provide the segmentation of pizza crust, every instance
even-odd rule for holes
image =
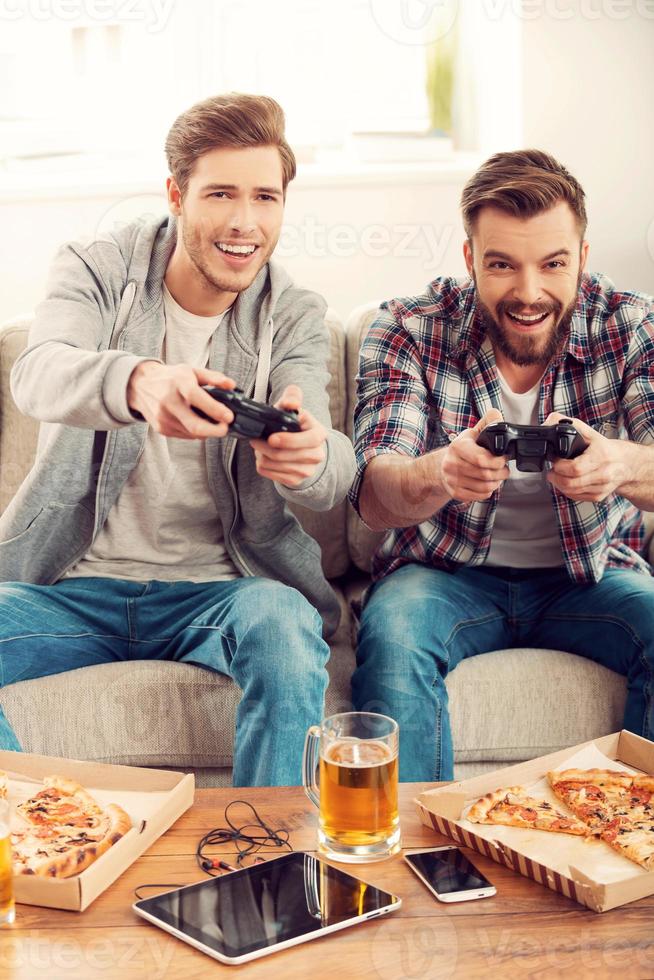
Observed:
[[[585,837],[590,836],[591,832],[587,825],[575,817],[555,808],[547,800],[530,796],[523,787],[518,786],[498,790],[487,795],[473,805],[468,813],[467,818],[473,822],[493,824],[538,830],[553,833],[563,833]],[[529,811],[529,816],[525,816],[524,810]]]
[[[591,769],[585,770],[572,768],[567,770],[550,771],[546,774],[550,784],[554,787],[556,783],[571,782],[589,783],[602,787],[606,786],[621,787],[627,789],[632,783],[634,775],[626,772],[602,769]]]
[[[466,817],[469,821],[477,823],[484,823],[488,821],[488,817],[490,810],[505,798],[508,793],[513,793],[518,795],[524,792],[521,786],[500,789],[487,794],[476,802],[467,813]]]

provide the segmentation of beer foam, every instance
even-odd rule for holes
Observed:
[[[338,765],[363,768],[379,765],[390,762],[393,758],[393,754],[389,746],[382,742],[374,741],[365,741],[343,738],[328,745],[324,754],[325,761]]]

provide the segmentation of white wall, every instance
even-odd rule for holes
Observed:
[[[343,318],[358,304],[419,291],[438,274],[462,275],[465,270],[461,253],[463,237],[458,211],[458,200],[463,183],[473,168],[472,162],[466,168],[447,168],[434,174],[434,168],[408,168],[401,174],[394,167],[387,176],[342,176],[338,178],[300,177],[289,189],[284,227],[276,255],[298,283],[319,291]],[[61,242],[90,235],[141,214],[165,212],[165,200],[154,183],[86,197],[49,198],[0,204],[2,288],[0,292],[0,321],[30,310],[43,292],[50,257]]]
[[[654,92],[654,20],[637,11],[649,9],[645,1],[621,4],[627,19],[614,19],[610,0],[537,2],[530,1],[530,15],[521,14],[511,35],[523,41],[523,144],[545,148],[558,156],[581,181],[588,195],[590,268],[610,275],[620,287],[654,292],[654,128],[651,109]],[[321,177],[316,174],[300,177],[289,191],[285,230],[277,252],[298,283],[320,291],[342,317],[361,302],[419,291],[435,275],[464,273],[458,200],[464,181],[479,160],[471,156],[449,167],[444,164],[389,169],[386,176]],[[0,321],[33,308],[43,291],[49,259],[60,242],[93,233],[99,226],[156,208],[163,175],[91,192],[72,188],[66,197],[54,198],[51,194],[0,196]],[[489,12],[485,63],[489,73],[483,103],[487,106],[499,101],[515,114],[520,101],[505,91],[513,83],[504,69],[493,72],[493,56],[504,64],[506,51],[496,49],[498,13],[515,18],[519,3],[482,0]],[[509,145],[493,145],[492,134],[482,125],[484,155]],[[502,140],[511,140],[519,125],[503,126]],[[567,18],[572,8],[587,11]]]
[[[590,245],[589,268],[608,274],[620,288],[654,292],[654,3],[612,3],[607,0],[595,0],[579,4],[543,3],[543,14],[524,22],[524,143],[551,151],[571,170],[586,190]],[[557,7],[564,13],[572,5],[586,11],[566,20],[555,13]]]

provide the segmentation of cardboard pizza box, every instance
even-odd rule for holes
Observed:
[[[20,903],[82,912],[103,892],[179,818],[194,803],[194,775],[153,769],[104,764],[0,750],[0,768],[9,774],[9,802],[21,802],[42,787],[42,778],[48,775],[61,775],[77,781],[102,805],[117,803],[128,813],[133,825],[129,832],[80,874],[66,879],[52,879],[36,876],[16,875],[13,879],[15,901]]]
[[[493,825],[472,824],[461,815],[471,801],[500,788],[515,786],[534,787],[534,797],[547,792],[542,781],[550,769],[590,768],[601,762],[602,757],[612,761],[615,766],[652,774],[654,770],[654,743],[624,730],[561,751],[422,793],[415,801],[421,821],[426,825],[451,838],[458,844],[468,846],[499,863],[598,912],[606,911],[654,894],[654,874],[619,854],[602,841],[589,842],[569,835]],[[551,800],[565,809],[552,795]]]

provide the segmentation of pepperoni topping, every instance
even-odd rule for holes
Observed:
[[[560,792],[569,793],[580,793],[582,789],[585,790],[585,794],[588,799],[599,800],[603,800],[606,798],[604,793],[599,787],[589,783],[572,781],[560,782],[556,784],[556,790]]]
[[[508,813],[517,815],[527,821],[532,822],[537,821],[537,812],[532,808],[517,804],[515,805],[508,805],[502,808]]]

